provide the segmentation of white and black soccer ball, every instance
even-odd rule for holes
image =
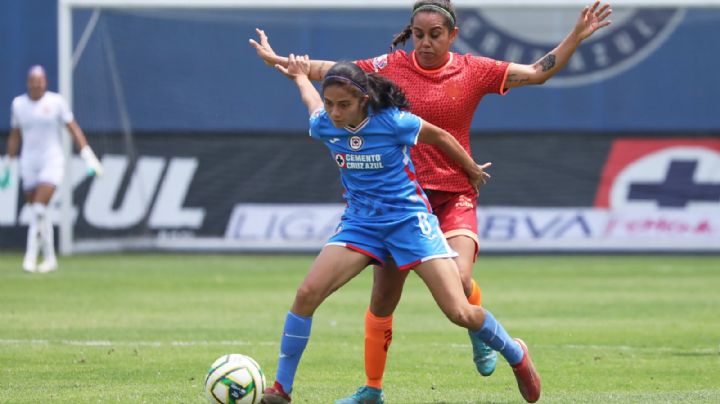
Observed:
[[[209,370],[205,382],[205,391],[210,403],[229,404],[260,404],[266,384],[265,377],[258,363],[250,357],[242,354],[226,354],[214,361]]]

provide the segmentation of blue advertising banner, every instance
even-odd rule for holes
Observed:
[[[88,177],[81,157],[74,156],[66,182],[74,189],[70,218],[78,251],[102,251],[127,248],[155,249],[317,251],[334,231],[344,208],[337,164],[323,145],[301,132],[268,136],[258,133],[197,134],[193,133],[138,133],[134,154],[128,153],[122,135],[89,136],[106,171],[102,178]],[[595,251],[720,252],[720,137],[694,137],[677,135],[620,137],[613,134],[546,134],[485,133],[472,138],[476,161],[493,161],[491,182],[481,188],[478,201],[479,235],[483,251]],[[9,188],[0,189],[0,248],[23,248],[33,208],[23,201],[17,162],[14,164]],[[60,224],[59,195],[50,202],[50,217]]]

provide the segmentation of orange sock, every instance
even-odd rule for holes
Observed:
[[[467,299],[470,304],[477,306],[481,306],[482,304],[482,294],[480,289],[478,285],[473,278],[472,283],[472,291],[470,295]]]
[[[365,318],[365,368],[368,386],[380,389],[382,388],[382,380],[385,368],[387,357],[387,352],[392,340],[392,315],[387,317],[378,317],[371,313],[368,308]]]

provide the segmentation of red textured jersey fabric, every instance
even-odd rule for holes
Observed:
[[[443,67],[431,71],[422,69],[415,61],[414,52],[407,53],[401,49],[392,53],[365,60],[356,61],[357,65],[367,72],[377,72],[397,83],[405,93],[411,105],[411,111],[425,120],[450,132],[470,154],[469,132],[475,109],[485,94],[492,93],[503,94],[509,63],[478,56],[451,53],[451,57]],[[420,184],[424,189],[439,190],[449,192],[468,192],[472,189],[462,168],[454,162],[435,146],[420,143],[410,152]]]

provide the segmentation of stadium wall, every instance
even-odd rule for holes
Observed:
[[[315,250],[332,231],[342,207],[337,172],[323,147],[306,137],[307,118],[292,84],[261,63],[246,42],[258,25],[267,30],[277,52],[304,51],[319,59],[350,60],[381,55],[408,18],[402,10],[252,10],[215,12],[138,10],[106,11],[81,10],[73,14],[75,48],[88,31],[73,73],[74,112],[109,172],[102,180],[85,179],[81,161],[72,161],[74,236],[89,241],[129,236],[141,240],[136,246],[148,248]],[[513,90],[505,97],[487,96],[477,111],[472,129],[473,149],[478,161],[493,161],[493,179],[479,198],[482,242],[485,251],[531,250],[552,251],[720,251],[720,115],[717,105],[720,81],[708,80],[720,55],[720,42],[708,39],[720,37],[720,9],[651,8],[618,10],[612,29],[583,45],[566,70],[542,87]],[[0,142],[6,142],[11,98],[24,90],[24,75],[29,64],[42,63],[48,68],[51,89],[57,89],[57,26],[54,0],[0,2],[0,17],[12,43],[0,49],[9,74],[1,75]],[[552,47],[573,23],[573,18],[537,19],[537,9],[506,19],[498,10],[460,9],[460,25],[464,28],[454,50],[526,62]],[[0,192],[0,248],[23,248],[27,218],[16,177],[12,187]],[[536,24],[538,20],[550,21],[551,27]]]
[[[10,103],[13,97],[25,92],[25,75],[30,65],[37,64],[44,65],[51,80],[50,88],[57,92],[57,67],[58,63],[57,48],[57,9],[56,0],[2,0],[0,4],[0,64],[3,70],[0,79],[0,131],[6,131],[9,127],[9,121]],[[4,151],[4,144],[0,150]]]
[[[475,133],[472,144],[477,161],[494,161],[492,181],[482,189],[479,201],[480,237],[487,251],[531,250],[550,251],[720,251],[720,177],[720,137],[685,133],[670,134],[548,133]],[[103,135],[105,176],[100,180],[85,178],[82,160],[75,159],[73,219],[76,239],[103,241],[112,238],[132,237],[143,240],[139,247],[150,249],[219,250],[314,250],[333,232],[342,210],[342,189],[335,164],[323,146],[302,132],[270,135],[259,133],[147,133],[137,134],[135,160],[123,153],[125,143],[121,134]],[[22,204],[17,178],[11,187],[0,192],[0,247],[21,248],[29,212]],[[53,206],[55,220],[59,217],[56,200]]]
[[[403,28],[408,18],[406,10],[317,10],[275,11],[244,10],[216,12],[177,11],[169,15],[154,11],[104,12],[75,70],[75,107],[89,129],[110,130],[120,127],[116,111],[105,107],[107,94],[112,94],[113,69],[121,73],[123,96],[127,101],[127,114],[137,130],[303,130],[306,125],[305,112],[291,84],[258,60],[246,39],[256,36],[254,29],[259,25],[269,33],[274,48],[280,53],[305,52],[317,59],[350,60],[374,57],[387,52],[392,37]],[[692,85],[692,78],[713,77],[716,58],[720,62],[720,44],[706,39],[720,37],[720,9],[705,10],[672,8],[630,9],[616,9],[612,29],[589,40],[578,51],[572,62],[545,86],[511,91],[506,97],[486,96],[473,121],[473,130],[572,131],[623,131],[714,130],[720,127],[716,96],[720,91],[720,81],[704,79],[701,85]],[[541,11],[459,9],[461,31],[454,50],[531,64],[560,41],[575,22],[577,10],[565,10],[559,15],[536,18]],[[78,13],[75,37],[80,37],[89,13]],[[108,59],[109,47],[115,64],[95,62]],[[183,114],[171,113],[170,107],[177,103]],[[708,48],[698,49],[700,42]]]
[[[259,24],[270,34],[273,46],[281,53],[304,51],[318,59],[345,60],[374,57],[387,51],[392,36],[402,28],[408,17],[404,10],[247,10],[231,11],[178,11],[167,13],[151,10],[102,11],[75,67],[74,108],[84,128],[117,131],[121,126],[116,110],[106,107],[112,94],[113,68],[119,72],[129,117],[136,130],[284,131],[302,129],[305,125],[304,112],[294,96],[294,88],[258,60],[247,42]],[[472,127],[477,130],[509,130],[652,131],[714,130],[720,127],[715,95],[720,93],[720,81],[704,79],[701,85],[693,84],[693,78],[714,77],[713,67],[720,58],[720,43],[707,39],[720,37],[720,9],[644,8],[616,8],[612,29],[584,43],[569,66],[545,86],[511,91],[507,97],[486,97],[478,111]],[[459,9],[461,33],[454,50],[527,63],[554,46],[570,28],[575,19],[576,9],[551,19],[535,18],[541,10],[532,9],[518,15],[519,11],[467,9]],[[24,80],[28,65],[39,62],[48,68],[51,89],[57,89],[57,12],[54,0],[13,0],[0,2],[0,14],[3,44],[0,55],[6,74],[0,75],[0,101],[9,106],[12,97],[24,91]],[[93,18],[93,9],[74,12],[73,35],[76,47]],[[8,130],[9,107],[0,108],[0,130]],[[172,113],[168,105],[181,104],[182,114]],[[106,62],[111,49],[115,65]],[[515,119],[521,110],[523,119]],[[219,85],[216,77],[225,78]]]

